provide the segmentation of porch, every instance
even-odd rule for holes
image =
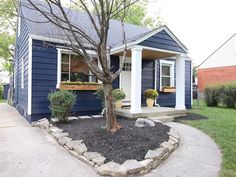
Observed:
[[[128,49],[125,61],[125,63],[120,62],[120,67],[125,68],[127,63],[128,69],[121,72],[120,79],[119,88],[125,91],[127,97],[124,101],[124,105],[129,105],[130,106],[117,111],[117,115],[124,116],[129,118],[144,117],[152,116],[153,117],[161,115],[165,116],[181,113],[183,113],[187,106],[186,104],[186,80],[185,71],[186,69],[185,62],[190,59],[186,56],[187,50],[183,44],[165,27],[163,27],[127,44],[127,49]],[[155,107],[151,109],[148,109],[142,106],[143,99],[142,94],[145,89],[150,88],[157,90],[159,93],[165,86],[170,87],[174,87],[175,92],[174,95],[174,100],[170,99],[172,103],[171,108],[163,107]],[[157,61],[161,64],[164,59],[163,65],[169,66],[168,71],[170,76],[172,75],[171,79],[168,80],[169,85],[164,85],[162,82],[162,78],[157,78],[157,72],[162,72],[161,69],[157,70]],[[154,74],[150,74],[150,69],[149,72],[149,76],[145,75],[143,79],[142,71],[146,69],[144,65],[143,66],[144,61],[153,61],[154,65],[153,70]],[[120,46],[112,49],[112,55],[119,56],[120,61],[121,61],[124,47]],[[191,74],[189,74],[188,82],[187,84],[189,89],[191,88]],[[187,89],[188,95],[190,99],[190,90]],[[187,66],[188,69],[191,70],[191,66]],[[146,78],[149,78],[148,82],[145,82]],[[160,105],[163,106],[170,106],[168,105]],[[150,81],[152,82],[150,85]]]
[[[179,110],[174,108],[166,107],[160,107],[154,106],[153,108],[143,107],[141,107],[141,111],[137,113],[133,113],[131,112],[129,107],[123,107],[122,109],[118,110],[115,111],[116,115],[123,117],[130,118],[147,118],[157,120],[161,120],[164,122],[168,122],[173,121],[174,117],[182,116],[186,115],[186,110]]]

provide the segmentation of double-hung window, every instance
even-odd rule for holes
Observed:
[[[174,87],[174,63],[173,61],[169,61],[161,60],[160,63],[160,89],[162,89],[164,87]]]
[[[97,81],[96,77],[93,76],[88,67],[83,61],[83,60],[82,56],[79,56],[74,54],[62,53],[61,56],[61,81],[64,82],[97,82]]]

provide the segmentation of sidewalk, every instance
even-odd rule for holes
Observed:
[[[219,172],[221,168],[221,153],[218,147],[213,140],[206,135],[206,134],[199,130],[189,126],[183,124],[171,122],[167,124],[173,128],[180,134],[181,142],[179,148],[174,152],[171,155],[166,161],[155,169],[150,173],[144,176],[147,177],[219,177]]]
[[[41,129],[33,128],[19,115],[13,107],[11,107],[6,104],[0,104],[0,177],[80,177],[94,177],[98,176],[92,169],[72,156],[56,143],[54,139]],[[221,153],[214,141],[201,131],[186,125],[172,122],[167,124],[178,131],[181,139],[180,147],[162,164],[144,177],[216,177],[219,175],[221,160]]]
[[[78,160],[72,156],[56,143],[55,140],[40,129],[34,128],[29,125],[16,111],[15,108],[11,107],[6,104],[0,104],[0,177],[94,177],[98,176],[90,167],[83,163]]]

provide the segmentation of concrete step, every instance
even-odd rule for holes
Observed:
[[[156,117],[147,117],[150,119],[156,121],[154,120],[159,120],[165,123],[169,122],[173,122],[174,121],[174,117],[170,116],[160,116]]]

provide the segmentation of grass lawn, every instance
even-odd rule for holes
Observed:
[[[6,100],[0,99],[0,103],[6,103]]]
[[[236,109],[230,109],[219,107],[207,107],[203,101],[200,101],[199,108],[197,103],[195,100],[192,111],[191,109],[190,112],[192,113],[196,113],[205,116],[209,117],[209,119],[204,120],[186,121],[183,122],[187,124],[200,129],[206,133],[214,139],[215,141],[220,147],[223,154],[223,160],[222,164],[221,177],[236,177]]]

